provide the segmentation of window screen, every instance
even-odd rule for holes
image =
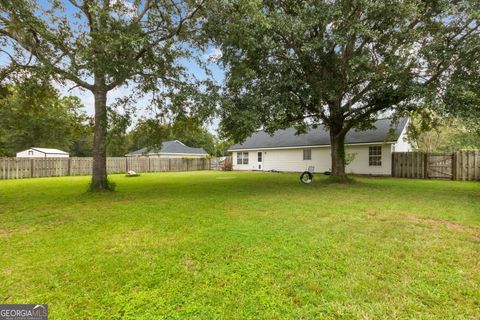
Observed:
[[[244,152],[243,155],[243,162],[244,166],[246,164],[248,164],[248,159],[249,161],[248,157],[249,153],[248,152]]]
[[[311,160],[311,149],[303,149],[303,160]]]
[[[242,164],[242,157],[243,153],[241,152],[237,152],[237,164],[240,165]]]
[[[381,146],[372,146],[370,147],[369,148],[369,166],[381,166],[382,164],[382,150]]]

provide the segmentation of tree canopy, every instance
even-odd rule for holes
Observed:
[[[471,47],[469,51],[462,53],[456,67],[449,80],[444,86],[444,90],[442,90],[442,100],[437,103],[441,106],[440,113],[445,116],[452,116],[461,120],[468,130],[476,133],[478,140],[480,140],[480,56],[478,53],[480,50],[480,39],[476,38],[474,43]]]
[[[90,119],[83,110],[83,106],[78,98],[70,96],[60,97],[59,92],[47,84],[29,79],[20,83],[7,85],[0,88],[0,156],[15,156],[16,152],[32,147],[50,147],[65,150],[75,156],[87,156],[91,154],[92,143],[91,139],[93,132]]]
[[[222,117],[221,128],[232,140],[241,141],[261,126],[269,132],[295,125],[300,132],[309,124],[324,124],[330,131],[332,150],[332,174],[345,176],[345,157],[344,142],[346,133],[352,129],[365,129],[380,115],[399,110],[410,110],[436,95],[462,59],[472,60],[472,44],[479,34],[479,2],[474,0],[454,1],[375,1],[371,0],[343,1],[290,0],[276,1],[225,0],[216,2],[205,30],[211,41],[222,50],[220,63],[227,67],[226,81],[223,87],[220,111]]]
[[[462,118],[451,116],[447,116],[442,113],[436,113],[429,109],[413,113],[408,127],[407,134],[410,142],[415,150],[427,152],[449,152],[461,150],[475,150],[480,149],[480,134],[476,130],[472,129],[471,118],[466,121]]]

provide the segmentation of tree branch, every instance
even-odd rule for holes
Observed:
[[[168,34],[164,36],[159,38],[155,41],[146,45],[137,53],[133,59],[138,62],[145,54],[148,50],[154,47],[160,43],[167,40],[171,39],[181,33],[183,26],[185,22],[192,19],[203,6],[206,0],[202,0],[192,11],[192,12],[185,17],[181,18],[176,28]],[[122,84],[127,79],[131,77],[137,73],[133,74],[129,74],[124,77],[120,79],[115,80],[106,86],[107,90],[110,90]]]

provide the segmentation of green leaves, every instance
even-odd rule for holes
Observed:
[[[16,85],[9,85],[1,88],[4,93],[0,99],[0,155],[7,156],[14,156],[16,152],[32,147],[49,147],[62,149],[70,152],[74,155],[86,155],[91,153],[91,139],[84,140],[93,134],[87,116],[83,113],[81,104],[78,98],[72,97],[61,98],[56,90],[47,85],[30,79]]]
[[[339,122],[343,131],[362,126],[362,122],[369,122],[380,113],[410,106],[414,100],[422,100],[427,91],[419,89],[428,85],[428,90],[435,91],[439,83],[471,39],[478,36],[478,24],[474,17],[475,2],[469,1],[451,2],[397,1],[384,2],[376,1],[284,1],[280,2],[266,1],[233,0],[214,5],[205,30],[210,35],[210,39],[222,50],[222,63],[228,67],[223,99],[221,103],[222,128],[226,135],[240,141],[261,126],[270,131],[288,126],[321,121],[328,126]]]
[[[119,1],[91,1],[71,0],[67,2],[48,1],[40,4],[31,0],[19,0],[13,5],[8,1],[0,2],[0,10],[2,14],[0,21],[0,40],[4,41],[13,50],[12,63],[20,72],[41,71],[45,79],[51,76],[59,80],[73,81],[76,85],[92,91],[98,90],[97,84],[92,82],[94,75],[102,80],[102,85],[109,91],[130,81],[141,89],[148,90],[154,86],[175,87],[176,82],[171,80],[186,81],[186,75],[183,69],[178,66],[179,59],[191,56],[187,43],[193,40],[199,23],[199,12],[203,5],[203,1],[184,0],[175,2],[166,0],[154,1],[137,1],[133,4],[129,2]]]

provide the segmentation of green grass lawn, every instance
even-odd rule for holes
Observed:
[[[112,176],[117,185],[116,193],[86,194],[88,177],[71,177],[0,181],[0,303],[49,303],[50,319],[163,319],[480,319],[480,183],[379,178],[359,178],[351,185],[328,184],[320,177],[311,185],[301,185],[296,174],[221,172],[149,173],[136,178]]]

